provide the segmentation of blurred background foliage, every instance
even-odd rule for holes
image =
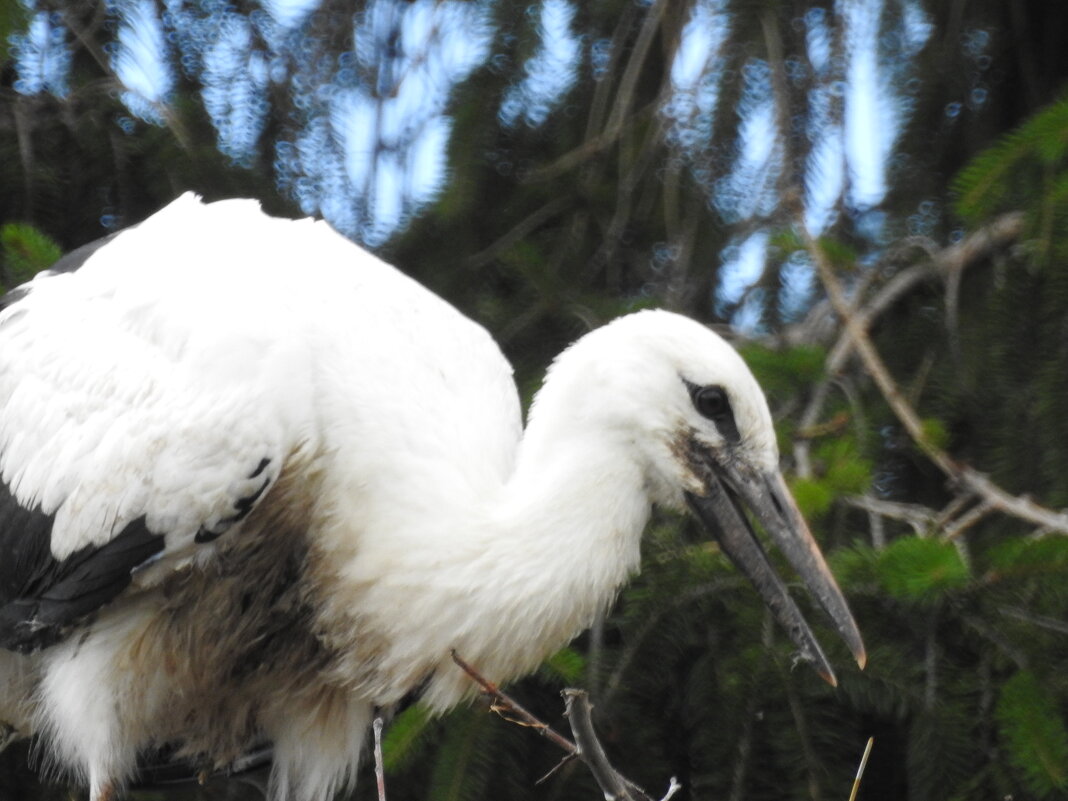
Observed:
[[[869,647],[868,669],[859,673],[831,635],[824,637],[841,680],[836,690],[799,665],[757,598],[712,544],[685,520],[659,515],[645,540],[644,569],[605,619],[512,692],[528,708],[560,726],[563,685],[589,688],[602,738],[622,770],[659,797],[673,775],[684,785],[678,799],[845,799],[867,737],[876,737],[860,799],[1068,798],[1068,539],[962,490],[907,431],[849,348],[816,275],[802,225],[832,265],[903,397],[922,419],[924,441],[1017,495],[1057,510],[1068,505],[1068,107],[1061,91],[1068,72],[1068,6],[1035,1],[727,0],[460,1],[21,0],[0,5],[0,285],[13,287],[68,250],[143,218],[188,189],[215,198],[254,195],[274,214],[320,214],[488,326],[512,360],[527,401],[553,355],[588,328],[643,305],[667,306],[717,326],[736,341],[768,393],[793,487],[853,606]],[[390,799],[587,799],[600,794],[586,770],[572,764],[538,785],[559,757],[545,740],[474,705],[437,720],[413,706],[392,723],[385,741]],[[34,778],[31,746],[18,743],[0,754],[0,799],[69,798],[66,787]],[[136,791],[138,799],[257,798],[254,778]],[[369,773],[355,794],[373,798]]]

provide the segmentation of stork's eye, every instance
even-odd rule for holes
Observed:
[[[715,386],[697,388],[693,394],[693,400],[695,407],[700,414],[707,418],[717,421],[729,415],[731,411],[730,405],[725,392],[722,388]]]
[[[740,435],[734,417],[733,411],[726,391],[721,386],[700,386],[683,379],[690,394],[692,402],[696,410],[705,418],[712,421],[720,435],[729,443],[736,444],[740,441]]]

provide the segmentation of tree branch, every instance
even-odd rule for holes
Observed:
[[[497,685],[484,678],[481,674],[459,656],[456,652],[452,651],[451,655],[454,662],[478,684],[491,699],[494,711],[499,713],[506,711],[516,717],[522,725],[529,726],[569,754],[578,754],[579,750],[575,744],[558,733],[523,707],[513,699],[501,691]]]
[[[909,525],[918,536],[926,536],[934,528],[937,517],[936,513],[927,507],[921,505],[881,500],[868,495],[846,496],[843,500],[847,505],[882,517],[900,521]]]
[[[959,463],[932,441],[918,415],[900,390],[875,347],[866,329],[870,321],[854,310],[845,293],[822,246],[811,235],[800,221],[798,226],[832,307],[842,321],[845,330],[843,336],[849,339],[865,370],[871,377],[889,406],[919,450],[959,489],[973,494],[989,507],[1052,531],[1068,534],[1068,514],[1051,510],[1024,497],[1013,496],[991,481],[988,477],[968,466]],[[964,264],[964,253],[973,251],[978,240],[972,240],[966,248],[965,243],[950,249],[954,258],[946,263],[952,268],[954,264]],[[1018,233],[1020,220],[1001,218],[1003,226]],[[983,242],[990,242],[988,234],[983,237]],[[828,368],[833,368],[829,355]]]
[[[565,700],[565,714],[568,718],[581,756],[588,766],[609,801],[617,799],[621,801],[652,801],[651,797],[638,787],[624,777],[611,765],[603,748],[599,741],[593,728],[591,714],[592,710],[586,691],[574,689],[565,689],[562,693]]]
[[[591,711],[587,693],[582,690],[564,689],[565,708],[575,739],[575,743],[559,734],[488,680],[453,651],[452,660],[491,697],[491,709],[508,719],[533,729],[567,752],[568,757],[538,782],[543,781],[571,758],[578,757],[588,766],[608,801],[654,801],[645,791],[617,771],[609,762],[592,726]],[[666,795],[660,801],[668,801],[681,787],[672,776]]]

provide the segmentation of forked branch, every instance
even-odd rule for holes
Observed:
[[[616,770],[610,763],[593,727],[589,699],[585,690],[564,689],[565,710],[575,738],[574,742],[559,734],[488,680],[453,651],[452,660],[478,684],[491,700],[491,708],[506,719],[531,728],[554,743],[566,752],[565,762],[575,758],[581,759],[589,768],[608,801],[653,801],[651,796]],[[681,787],[673,777],[666,793],[659,801],[668,801]],[[549,775],[558,770],[558,765]]]
[[[850,302],[822,246],[800,222],[799,228],[831,306],[842,321],[844,334],[891,409],[917,447],[943,472],[958,491],[976,497],[984,512],[998,511],[1037,526],[1044,531],[1068,534],[1068,514],[1049,509],[1025,497],[1012,495],[978,471],[955,460],[931,439],[921,419],[892,377],[867,331],[870,320],[863,318]],[[1005,221],[1006,234],[1014,229],[1018,222],[1010,218]],[[956,529],[958,533],[968,527],[962,526]]]

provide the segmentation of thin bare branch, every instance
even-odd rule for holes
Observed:
[[[559,734],[499,689],[453,651],[451,655],[454,662],[491,697],[493,710],[507,719],[533,729],[563,749],[569,755],[543,778],[540,783],[557,771],[572,758],[578,757],[589,767],[608,801],[654,801],[647,793],[620,773],[610,764],[593,728],[588,694],[584,690],[565,689],[562,694],[565,700],[565,711],[575,737],[575,743]],[[667,801],[679,788],[673,776],[667,793],[661,801]]]
[[[384,766],[382,747],[382,733],[384,724],[383,720],[380,716],[376,716],[373,722],[374,756],[378,801],[386,801]]]
[[[454,662],[486,692],[495,703],[511,714],[516,716],[520,721],[551,741],[568,753],[579,754],[579,749],[575,744],[558,733],[545,723],[524,708],[517,702],[498,688],[494,683],[487,680],[453,650],[451,655]]]
[[[490,245],[479,252],[468,257],[464,261],[466,266],[473,268],[479,268],[491,262],[518,242],[524,239],[554,217],[566,210],[571,201],[562,195],[548,202],[526,217]]]
[[[1038,615],[1017,607],[1000,606],[998,610],[1003,615],[1021,620],[1039,627],[1062,634],[1068,634],[1068,622],[1042,615]]]
[[[520,183],[527,184],[551,180],[570,170],[575,168],[613,146],[625,132],[637,122],[654,113],[659,104],[658,100],[648,104],[616,125],[606,129],[598,135],[586,140],[577,147],[563,154],[550,163],[524,172],[519,178]]]
[[[562,694],[565,700],[565,714],[569,720],[580,754],[590,769],[608,801],[652,801],[651,797],[642,789],[622,776],[610,763],[605,752],[596,735],[592,723],[592,709],[585,691],[574,689],[565,689]]]
[[[874,737],[869,737],[859,765],[852,789],[850,794],[849,801],[855,801],[859,788],[873,745]]]
[[[1024,229],[1024,217],[1022,213],[1013,212],[1002,215],[989,224],[967,236],[957,243],[930,255],[930,259],[899,272],[853,314],[857,324],[865,330],[869,330],[875,321],[899,300],[918,286],[936,278],[946,278],[979,262],[985,255],[1017,239]],[[832,374],[843,369],[846,360],[853,351],[853,338],[844,330],[828,355],[827,370]]]
[[[926,536],[934,529],[937,516],[935,511],[921,505],[881,500],[869,495],[846,496],[843,501],[850,506],[882,517],[900,521],[905,523],[911,527],[918,536]]]
[[[996,510],[994,506],[987,501],[982,501],[974,506],[965,513],[955,519],[950,523],[945,524],[942,531],[944,537],[951,540],[958,537],[966,531]]]
[[[1050,530],[1068,534],[1068,514],[1054,511],[1035,503],[1028,498],[1015,496],[1005,491],[980,472],[957,462],[930,438],[919,416],[898,387],[874,345],[860,317],[848,299],[821,244],[814,239],[802,223],[798,225],[830,302],[843,324],[844,329],[863,365],[906,432],[923,454],[949,478],[954,486],[977,496],[991,508]],[[961,249],[954,252],[963,260],[964,246],[961,242]],[[1020,229],[1009,226],[1018,233]]]

